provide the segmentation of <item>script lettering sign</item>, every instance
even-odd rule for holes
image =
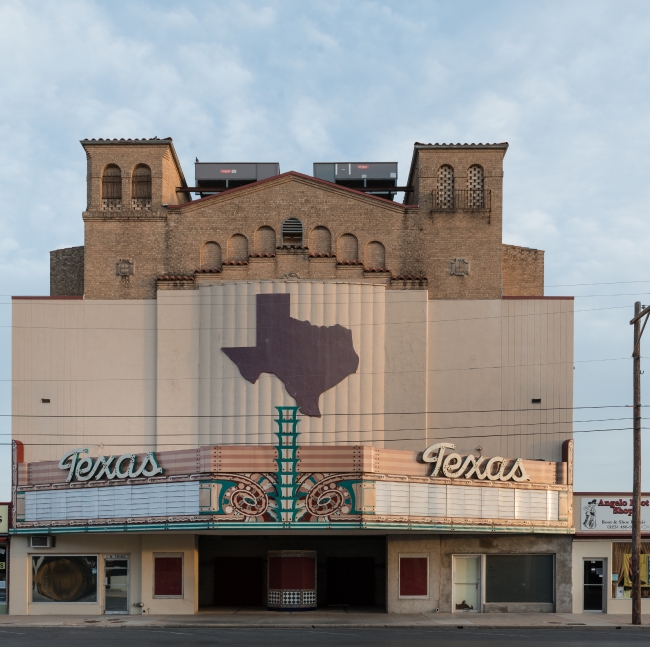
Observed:
[[[139,466],[137,466],[137,456],[133,454],[125,454],[117,458],[113,456],[101,456],[96,459],[82,455],[88,453],[88,449],[78,448],[66,453],[59,462],[59,468],[68,471],[66,482],[77,481],[84,482],[93,479],[98,480],[104,477],[108,480],[142,477],[151,477],[164,473],[164,469],[159,466],[154,452],[147,453]]]
[[[507,481],[511,480],[517,482],[529,481],[530,477],[526,472],[521,458],[516,459],[512,465],[508,467],[509,459],[498,456],[490,458],[481,456],[477,457],[470,454],[464,457],[457,453],[452,453],[445,455],[446,450],[456,450],[456,445],[449,443],[440,443],[429,446],[423,453],[422,461],[433,464],[432,477],[442,476],[453,479],[461,477],[467,479],[474,477],[480,480],[501,481]]]

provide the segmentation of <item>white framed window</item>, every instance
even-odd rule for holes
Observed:
[[[398,557],[399,562],[398,567],[399,571],[398,584],[399,589],[398,594],[399,599],[429,599],[429,553],[401,553]]]
[[[183,578],[184,572],[184,557],[183,553],[154,553],[153,558],[154,562],[153,575],[153,598],[184,598]]]

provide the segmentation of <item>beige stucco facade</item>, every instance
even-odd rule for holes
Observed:
[[[13,305],[13,380],[21,386],[13,391],[14,439],[24,442],[26,462],[59,459],[62,446],[94,446],[110,453],[158,451],[232,442],[254,445],[271,443],[273,406],[294,404],[280,379],[264,373],[254,385],[242,379],[234,363],[219,350],[224,346],[255,345],[255,294],[274,292],[291,294],[291,316],[318,325],[340,324],[350,328],[360,361],[359,371],[321,396],[322,418],[306,418],[300,423],[303,444],[354,443],[420,451],[437,441],[453,438],[461,452],[473,452],[480,444],[483,454],[560,461],[562,442],[570,437],[572,424],[573,300],[541,298],[465,301],[430,301],[425,291],[395,291],[376,285],[315,281],[252,281],[202,286],[198,291],[161,291],[156,300],[122,301],[59,299],[15,299]],[[534,397],[542,402],[531,406]]]
[[[66,602],[33,602],[30,597],[33,584],[32,556],[85,555],[98,557],[97,582],[104,582],[104,560],[106,556],[118,555],[127,557],[129,561],[128,597],[130,614],[192,614],[198,612],[198,550],[196,537],[191,535],[163,533],[165,534],[102,535],[77,534],[57,536],[55,547],[46,549],[30,548],[29,537],[14,537],[11,546],[11,586],[10,611],[12,615],[100,615],[104,613],[105,591],[103,585],[98,587],[97,601],[76,603]],[[156,554],[183,556],[184,578],[182,596],[167,599],[155,597],[153,591],[153,559]]]

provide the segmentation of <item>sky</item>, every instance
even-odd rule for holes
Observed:
[[[650,191],[648,155],[650,148],[650,2],[628,0],[522,1],[333,1],[169,2],[165,0],[24,2],[0,0],[0,253],[0,501],[10,496],[10,464],[11,364],[10,295],[49,294],[49,250],[83,244],[86,160],[78,140],[87,138],[172,137],[189,182],[193,180],[192,161],[279,161],[282,169],[311,174],[314,161],[355,160],[398,161],[401,180],[405,182],[414,142],[510,142],[504,168],[504,242],[546,250],[546,295],[575,295],[575,402],[576,490],[630,491],[631,485],[632,316],[634,302],[650,303]],[[650,432],[644,432],[645,490],[650,490]],[[650,405],[650,374],[643,380],[643,400]],[[650,359],[650,336],[644,353]]]

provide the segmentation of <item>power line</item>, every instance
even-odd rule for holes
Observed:
[[[595,422],[628,420],[628,417],[616,418],[596,419],[572,421],[570,420],[564,421],[544,421],[532,422],[504,423],[488,425],[453,425],[446,427],[428,427],[420,429],[423,431],[441,431],[459,429],[479,429],[513,427],[524,427],[544,425],[556,425],[581,424]],[[401,431],[413,431],[412,427],[407,428],[376,429],[369,429],[361,432],[342,430],[324,430],[310,433],[321,433],[331,435],[355,433],[381,433]],[[31,432],[20,432],[21,437],[29,436],[60,435],[55,432],[39,432],[35,433]],[[171,436],[176,437],[178,433],[166,433],[153,432],[157,439],[159,437]],[[127,433],[118,433],[112,432],[111,437],[131,436],[133,434]],[[221,436],[237,436],[242,435],[238,432],[220,433]],[[0,436],[5,435],[10,435],[12,432],[0,432]],[[571,433],[569,432],[552,432],[555,433]],[[73,431],[69,435],[75,435]],[[267,433],[274,433],[270,431]]]
[[[275,418],[278,414],[273,412],[266,414],[262,413],[252,414],[187,414],[179,415],[157,414],[121,414],[51,414],[47,415],[37,414],[0,414],[0,417],[58,419],[58,418],[73,419],[83,418],[100,419],[146,418],[169,419],[218,418]],[[465,410],[438,411],[370,412],[323,413],[321,418],[343,416],[349,417],[356,416],[403,415],[440,415],[486,413],[508,413],[552,411],[568,411],[592,409],[631,408],[631,405],[595,405],[593,406],[567,407],[544,407],[513,409]],[[642,405],[646,407],[650,405]]]
[[[580,430],[569,432],[541,432],[525,433],[508,436],[504,436],[500,434],[487,434],[483,435],[467,434],[460,436],[444,436],[445,439],[466,439],[495,438],[506,439],[514,441],[518,438],[526,436],[563,435],[569,436],[580,433],[591,433],[621,431],[632,431],[630,427],[615,428]],[[402,442],[415,441],[420,442],[430,440],[422,437],[415,438],[377,439],[336,440],[337,444],[348,443],[353,443],[357,445],[364,442],[373,443]],[[172,443],[164,442],[160,445],[167,447],[185,447],[196,448],[196,443],[191,442],[183,443]],[[28,443],[22,445],[35,447],[46,446],[69,446],[70,443]],[[142,443],[116,443],[121,447],[141,447],[148,444],[145,439]],[[257,446],[250,443],[229,443],[228,446]],[[316,445],[331,446],[330,442],[310,442],[309,445]],[[347,433],[364,434],[373,433],[368,431],[356,431]],[[0,446],[11,446],[13,443],[0,442]],[[650,429],[650,427],[641,427],[645,430]],[[88,446],[98,446],[93,443]]]

